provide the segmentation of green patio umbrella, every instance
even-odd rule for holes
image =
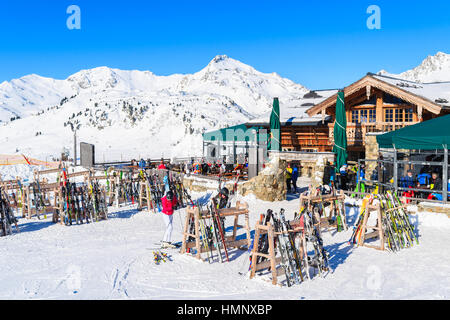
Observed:
[[[334,127],[334,142],[333,151],[336,155],[336,171],[338,172],[342,165],[346,164],[347,160],[347,142],[346,129],[347,123],[346,118],[344,96],[344,92],[340,91],[338,94],[336,106],[336,119]]]
[[[270,118],[270,137],[268,149],[271,151],[281,151],[281,134],[280,111],[279,102],[278,98],[274,98],[272,112]]]

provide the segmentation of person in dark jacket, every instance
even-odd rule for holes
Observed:
[[[433,172],[432,175],[430,182],[430,183],[428,186],[430,190],[442,191],[442,181],[437,172]],[[441,202],[443,199],[442,194],[440,193],[433,193],[428,196],[428,199],[440,200]]]
[[[416,182],[414,178],[412,170],[408,170],[407,173],[407,175],[401,178],[401,187],[406,188],[413,188],[416,186]]]
[[[224,187],[219,191],[219,192],[215,199],[218,205],[218,209],[223,209],[228,207],[229,196],[229,192],[228,188]]]
[[[411,189],[415,188],[417,184],[416,179],[414,178],[412,170],[407,170],[407,175],[401,178],[400,181],[400,185],[402,188],[406,188]],[[408,198],[412,198],[416,195],[415,194],[413,190],[407,190],[402,193],[403,197]],[[411,201],[407,199],[407,204]]]
[[[207,163],[203,160],[201,165],[202,175],[207,175],[208,173],[209,168],[208,163]]]
[[[292,173],[291,177],[293,189],[294,194],[295,193],[297,193],[297,182],[299,174],[298,170],[297,165],[294,164],[292,168]]]

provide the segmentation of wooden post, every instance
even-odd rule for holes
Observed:
[[[443,186],[443,199],[444,203],[447,203],[448,201],[448,147],[446,144],[444,147],[443,172],[443,176],[442,174],[443,180],[442,178]]]
[[[269,250],[270,262],[272,277],[272,284],[276,285],[277,284],[277,280],[276,259],[275,254],[274,237],[274,233],[273,228],[270,222],[267,224],[268,228],[268,234]]]
[[[195,236],[195,241],[197,252],[196,257],[198,258],[196,259],[202,260],[201,257],[201,246],[200,237],[199,222],[199,218],[200,212],[198,207],[197,206],[194,210],[194,218]]]
[[[381,91],[377,90],[376,95],[376,126],[377,130],[383,130],[381,123],[383,122],[383,94]]]
[[[394,178],[393,176],[394,184],[394,189],[397,194],[398,190],[398,167],[397,154],[397,150],[394,144],[394,174],[393,172]]]
[[[28,219],[31,219],[32,215],[31,201],[30,192],[30,186],[28,185],[26,189],[27,197],[27,207]]]
[[[255,276],[257,259],[257,255],[259,246],[260,232],[261,229],[258,227],[262,224],[261,223],[259,220],[255,228],[255,232],[254,245],[252,251],[252,265],[250,275],[250,279],[251,279]]]

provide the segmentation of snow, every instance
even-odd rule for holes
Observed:
[[[282,101],[280,105],[280,121],[283,125],[290,124],[297,124],[310,125],[319,123],[322,119],[322,115],[310,116],[307,114],[307,110],[313,106],[324,101],[338,92],[338,90],[314,90],[317,95],[313,95],[309,92],[302,96],[290,101]],[[268,125],[269,123],[271,111],[260,117],[253,119],[248,122],[249,125],[259,125],[263,124]],[[329,120],[330,116],[326,115],[324,120]]]
[[[202,154],[202,132],[247,122],[268,113],[271,109],[273,97],[278,96],[282,105],[291,103],[308,92],[306,88],[274,73],[268,74],[262,73],[243,63],[223,55],[215,58],[203,69],[196,73],[183,75],[158,76],[149,71],[123,70],[102,67],[80,71],[64,80],[56,80],[33,75],[0,84],[0,119],[4,124],[0,129],[0,142],[2,153],[9,154],[23,153],[28,156],[42,159],[48,157],[59,158],[64,147],[72,152],[73,144],[73,134],[71,127],[81,126],[77,133],[78,141],[96,144],[96,157],[101,161],[121,160],[121,157],[156,157],[197,156]],[[22,119],[9,122],[10,118],[18,116]]]
[[[429,100],[434,103],[437,103],[444,106],[450,106],[450,82],[424,83],[419,83],[401,79],[390,76],[384,75],[374,75],[375,78],[393,85]],[[448,102],[437,102],[438,99],[444,99]]]
[[[35,170],[42,171],[40,170],[45,170],[45,166],[40,166],[20,164],[21,165],[16,165],[0,166],[0,176],[1,180],[14,180],[18,177],[22,178],[24,182],[33,180],[33,175]]]
[[[410,70],[404,72],[397,75],[391,74],[384,70],[383,70],[378,73],[415,82],[429,83],[432,82],[441,82],[450,81],[450,55],[439,51],[436,55],[432,56],[431,55],[424,59],[420,65]]]
[[[418,227],[420,245],[394,254],[367,248],[354,248],[347,244],[351,231],[336,233],[332,231],[324,233],[325,247],[330,254],[330,262],[333,271],[324,278],[317,277],[290,288],[274,286],[259,276],[251,280],[238,274],[248,266],[248,256],[244,251],[230,250],[230,262],[209,264],[171,250],[172,261],[155,266],[151,247],[162,238],[164,226],[160,214],[136,211],[131,206],[118,209],[110,208],[109,220],[92,224],[69,227],[51,224],[50,217],[45,221],[20,219],[21,234],[0,238],[0,284],[0,299],[190,299],[194,300],[215,299],[238,300],[259,299],[450,299],[450,257],[445,252],[450,248],[450,219],[436,214],[426,214],[413,215],[412,220]],[[270,208],[276,211],[285,207],[288,219],[292,217],[299,204],[297,199],[273,203],[256,200],[252,197],[238,198],[249,202],[252,229],[261,213]],[[180,241],[185,210],[179,210],[175,212],[173,240]],[[358,212],[358,207],[348,207],[349,222],[353,222]],[[239,230],[238,235],[243,234],[243,230]],[[202,195],[194,194],[194,198]]]
[[[316,277],[292,288],[271,285],[266,275],[252,279],[238,274],[248,266],[247,252],[236,250],[230,251],[230,262],[209,264],[171,250],[172,261],[155,266],[151,249],[162,237],[165,229],[161,215],[137,210],[130,206],[110,209],[109,220],[92,224],[65,226],[52,224],[51,217],[38,221],[19,218],[20,233],[0,238],[0,299],[226,299],[235,300],[258,299],[450,299],[450,218],[440,213],[418,212],[417,206],[411,206],[411,221],[417,228],[420,244],[395,254],[367,248],[354,248],[347,243],[353,230],[337,233],[332,231],[323,233],[325,248],[330,254],[331,273],[324,278]],[[21,154],[42,159],[59,157],[64,148],[72,150],[73,136],[70,126],[81,124],[77,140],[96,144],[96,155],[98,162],[134,158],[188,156],[201,154],[202,131],[247,122],[267,122],[274,97],[280,97],[282,121],[302,122],[322,119],[306,117],[304,103],[317,103],[334,94],[334,90],[316,91],[321,97],[307,98],[308,89],[274,73],[264,74],[243,63],[222,55],[214,58],[205,68],[194,74],[158,76],[149,71],[123,70],[102,67],[81,71],[61,81],[32,75],[0,84],[0,144],[4,154]],[[396,84],[402,82],[411,84],[407,90],[430,99],[443,98],[450,100],[450,83],[418,83],[434,81],[450,81],[450,56],[439,52],[435,57],[429,57],[417,69],[390,77],[386,71],[377,77]],[[241,199],[249,203],[251,229],[261,214],[270,209],[277,211],[284,207],[288,220],[299,210],[298,198],[290,195],[286,201],[272,203],[261,201],[251,195]],[[1,179],[31,179],[35,165],[0,166]],[[185,210],[177,210],[174,215],[173,241],[181,241]],[[359,212],[360,200],[346,199],[349,223],[353,224]],[[10,118],[18,116],[22,119],[9,122]],[[206,195],[193,193],[194,199]]]

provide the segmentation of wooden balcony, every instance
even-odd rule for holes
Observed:
[[[347,123],[347,142],[349,146],[363,146],[365,143],[365,137],[367,133],[374,132],[388,132],[400,129],[407,126],[413,125],[419,122],[394,122],[396,123],[388,122],[379,122],[377,123],[364,123],[360,124],[354,123]],[[334,123],[329,123],[329,139],[331,144],[334,144]]]

